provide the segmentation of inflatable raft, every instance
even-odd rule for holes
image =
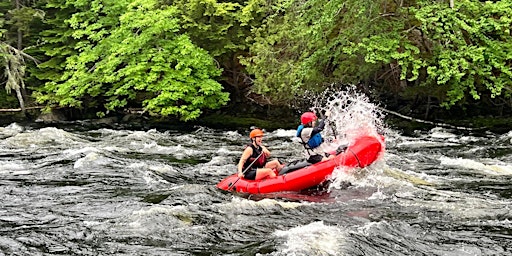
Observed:
[[[356,167],[363,168],[371,164],[377,160],[384,151],[384,137],[377,138],[372,136],[362,136],[357,138],[347,147],[333,159],[322,162],[311,164],[305,161],[301,161],[289,164],[280,171],[279,175],[274,178],[266,178],[259,180],[248,180],[238,177],[236,173],[224,179],[217,184],[218,189],[254,194],[269,193],[284,191],[300,191],[320,185],[329,178],[336,166]]]

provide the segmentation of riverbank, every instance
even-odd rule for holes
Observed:
[[[140,113],[126,113],[102,118],[80,119],[70,119],[60,112],[42,114],[39,110],[31,110],[26,117],[21,112],[7,113],[0,113],[0,125],[5,126],[13,123],[17,123],[35,126],[82,126],[88,130],[95,127],[112,128],[122,128],[143,130],[152,129],[170,129],[193,130],[200,126],[221,129],[228,129],[247,130],[253,127],[260,127],[268,130],[285,129],[296,129],[300,115],[292,110],[284,110],[268,113],[260,112],[238,113],[220,112],[210,113],[194,121],[186,122],[171,118],[153,117]],[[464,132],[481,132],[488,131],[500,134],[509,132],[511,128],[512,118],[506,117],[479,117],[429,121],[403,115],[391,111],[386,113],[385,122],[391,129],[399,130],[405,134],[412,134],[416,130],[426,130],[436,127],[443,127]]]

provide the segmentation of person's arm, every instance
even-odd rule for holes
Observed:
[[[330,110],[326,110],[325,114],[323,116],[322,114],[322,119],[319,121],[318,126],[314,127],[312,132],[311,136],[316,135],[314,134],[319,133],[324,130],[325,124],[325,120],[329,117],[331,113]]]
[[[270,152],[265,146],[261,145],[262,149],[262,152],[266,155],[264,156],[269,157],[271,153]]]
[[[247,147],[243,152],[238,164],[237,168],[238,170],[238,177],[242,177],[244,176],[243,171],[243,167],[248,158],[252,155],[252,149],[251,147]]]
[[[311,133],[311,137],[312,136],[323,131],[323,130],[325,126],[325,122],[323,118],[321,121],[320,119],[318,126],[315,126],[313,129]]]

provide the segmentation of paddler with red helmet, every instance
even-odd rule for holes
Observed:
[[[335,156],[328,153],[324,152],[322,145],[324,140],[321,134],[325,126],[324,118],[317,122],[318,118],[314,112],[306,112],[301,115],[301,124],[297,129],[296,136],[300,138],[303,145],[308,155],[308,162],[312,163],[316,163],[322,161],[334,158]],[[326,118],[331,114],[328,110],[325,114]]]
[[[276,177],[276,173],[278,173],[284,166],[276,159],[268,162],[268,159],[270,155],[270,151],[264,146],[262,144],[264,133],[261,129],[255,128],[250,133],[251,144],[248,145],[243,152],[238,164],[238,177],[250,180],[259,180],[267,177],[271,178]]]

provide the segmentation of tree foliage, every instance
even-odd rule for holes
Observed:
[[[75,45],[80,54],[71,56],[66,59],[66,70],[59,82],[48,82],[46,88],[51,94],[40,94],[38,98],[41,102],[52,102],[63,106],[82,107],[94,107],[99,103],[108,111],[126,107],[131,100],[143,97],[143,107],[149,112],[165,116],[170,115],[177,116],[184,120],[196,119],[204,108],[216,108],[226,103],[229,95],[222,91],[222,87],[215,79],[221,72],[215,66],[213,60],[206,51],[194,45],[186,34],[179,33],[180,29],[177,8],[170,6],[160,5],[154,0],[135,1],[91,1],[78,13],[74,14],[68,22],[74,30],[73,37],[81,40]],[[106,113],[101,111],[99,115]]]
[[[47,0],[44,7],[45,13],[43,28],[40,33],[42,43],[35,49],[35,53],[42,56],[41,61],[37,68],[30,69],[32,75],[41,83],[53,82],[57,83],[62,82],[64,72],[67,58],[79,54],[76,45],[80,40],[86,40],[82,38],[77,39],[72,36],[74,31],[69,25],[68,19],[74,14],[79,12],[80,4],[75,8],[74,1],[60,0]],[[37,88],[36,91],[53,91],[56,88],[47,87]],[[39,96],[40,92],[35,93]]]
[[[382,63],[374,57],[365,54],[358,46],[362,44],[372,44],[368,40],[374,35],[378,35],[383,38],[393,38],[387,45],[374,45],[384,51],[396,52],[398,45],[399,34],[396,28],[403,28],[403,21],[399,19],[387,19],[381,17],[382,7],[392,1],[379,1],[365,0],[361,1],[323,0],[314,0],[305,2],[292,0],[281,0],[272,11],[261,27],[254,29],[254,42],[250,48],[250,57],[243,59],[249,70],[256,77],[255,90],[259,93],[269,94],[273,96],[274,101],[288,101],[307,91],[321,91],[334,81],[345,83],[357,83],[367,78],[380,69]]]
[[[221,2],[214,0],[181,0],[177,1],[172,1],[172,5],[179,9],[179,19],[182,31],[187,33],[196,44],[210,53],[213,57],[217,57],[232,53],[233,51],[242,50],[246,47],[245,40],[246,33],[241,29],[242,25],[240,21],[241,17],[242,4],[234,2]]]
[[[491,1],[466,0],[454,1],[422,0],[393,1],[389,0],[226,0],[61,0],[25,1],[20,0],[0,2],[0,39],[2,46],[0,60],[5,74],[18,74],[16,79],[2,81],[12,89],[27,84],[39,101],[49,107],[62,106],[96,111],[100,116],[129,107],[141,107],[152,114],[177,116],[183,120],[195,120],[205,109],[214,109],[228,103],[228,90],[237,101],[250,90],[266,103],[288,105],[309,92],[320,92],[332,84],[361,84],[376,95],[412,100],[432,99],[448,108],[482,100],[501,100],[511,107],[511,24],[512,4],[511,0]],[[26,61],[32,55],[44,62],[31,68]]]
[[[402,91],[413,90],[416,85],[425,86],[440,99],[447,108],[462,101],[469,95],[476,99],[483,93],[489,93],[492,97],[499,96],[505,89],[507,98],[511,79],[510,14],[512,10],[510,1],[483,2],[472,0],[457,1],[452,9],[445,1],[403,1],[399,2],[386,0],[368,1],[314,0],[308,1],[282,0],[277,2],[262,26],[254,29],[254,43],[250,48],[250,57],[244,59],[247,68],[256,78],[254,90],[260,93],[271,95],[275,101],[288,100],[307,91],[320,90],[333,81],[348,83],[371,81],[386,88],[385,76],[395,77],[389,84]]]
[[[251,28],[255,27],[259,27],[262,21],[265,17],[265,11],[270,2],[261,0],[253,0],[243,1],[239,0],[231,1],[203,0],[179,0],[172,1],[172,5],[179,9],[179,14],[181,30],[189,36],[194,44],[206,50],[217,61],[217,65],[223,69],[223,73],[220,78],[227,90],[235,92],[232,98],[236,100],[248,86],[248,76],[243,66],[240,65],[238,57],[246,55],[247,50],[251,42],[247,39],[251,34]]]
[[[1,14],[0,19],[0,63],[3,68],[5,83],[5,88],[8,95],[14,90],[21,109],[25,114],[25,99],[22,92],[25,88],[25,75],[27,66],[26,59],[38,62],[31,56],[24,52],[23,38],[29,36],[31,31],[30,28],[33,22],[42,18],[43,14],[41,10],[27,6],[23,6],[21,0],[17,0],[13,4],[4,2],[0,5],[0,9],[7,10],[5,15]]]
[[[19,92],[21,88],[25,88],[25,84],[23,79],[25,75],[25,71],[26,67],[24,57],[22,54],[22,52],[9,45],[5,43],[0,43],[0,55],[3,56],[3,60],[0,62],[5,64],[4,65],[5,76],[7,80],[5,87],[7,93],[11,93],[11,89],[12,90]]]
[[[500,95],[505,91],[506,97],[510,97],[512,78],[512,39],[510,32],[512,25],[512,1],[481,2],[477,1],[464,0],[456,2],[453,9],[434,1],[422,1],[417,8],[410,8],[421,25],[420,29],[429,40],[430,45],[427,57],[423,59],[423,65],[427,73],[426,85],[430,87],[447,85],[446,99],[442,105],[449,107],[464,99],[468,94],[475,99],[480,99],[481,94],[489,94],[493,98]]]

